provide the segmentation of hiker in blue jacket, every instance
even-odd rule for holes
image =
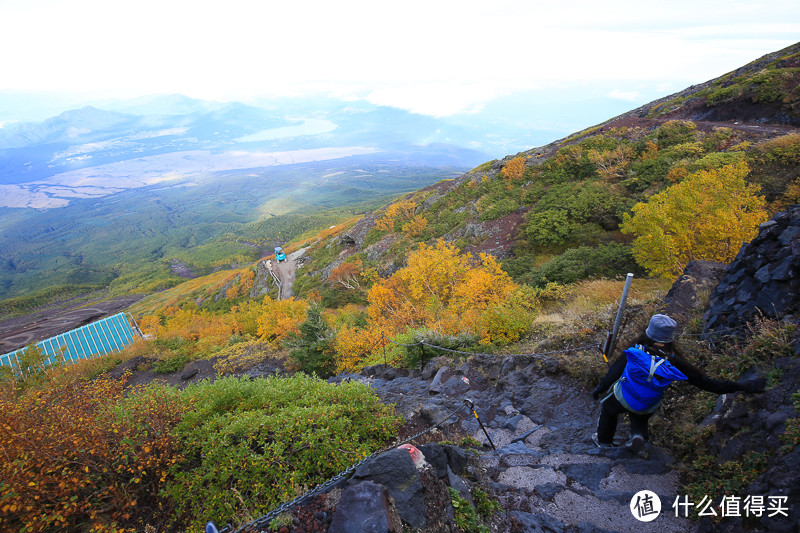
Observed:
[[[628,349],[616,360],[600,383],[592,392],[593,398],[600,400],[602,406],[596,433],[591,437],[598,447],[612,447],[619,414],[628,413],[630,420],[630,437],[624,448],[637,453],[648,439],[648,423],[651,416],[658,408],[665,392],[673,381],[686,381],[704,390],[718,394],[740,391],[755,393],[763,390],[763,379],[747,383],[738,383],[728,380],[710,378],[686,360],[673,343],[677,323],[671,317],[661,314],[652,315],[648,326],[632,347]]]

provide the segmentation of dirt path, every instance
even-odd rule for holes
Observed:
[[[287,299],[293,297],[293,284],[295,280],[298,259],[303,256],[307,248],[302,248],[287,255],[286,261],[278,262],[273,263],[275,272],[281,282],[281,290],[280,299]]]

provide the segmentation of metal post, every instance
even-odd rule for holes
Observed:
[[[421,358],[420,366],[420,370],[423,371],[424,369],[424,344],[420,344]]]
[[[633,273],[627,273],[626,280],[621,297],[618,311],[612,331],[607,339],[603,354],[604,360],[608,363],[608,356],[612,354],[617,340],[617,336],[624,312],[627,298],[633,277]]]
[[[382,330],[382,339],[383,349],[384,361],[384,365],[388,364],[387,363],[386,352],[386,343],[385,334]]]

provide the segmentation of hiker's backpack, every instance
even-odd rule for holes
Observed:
[[[614,395],[627,410],[640,414],[646,414],[654,412],[658,407],[667,387],[674,381],[688,380],[686,376],[666,359],[647,353],[642,345],[636,345],[624,351],[627,358],[627,364],[620,379],[614,384]]]

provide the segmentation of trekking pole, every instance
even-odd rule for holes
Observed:
[[[614,325],[612,331],[608,333],[603,350],[603,357],[607,365],[610,364],[608,357],[612,353],[615,346],[619,329],[626,304],[628,294],[633,278],[633,273],[628,273],[626,279]]]
[[[482,429],[490,444],[493,450],[497,450],[495,446],[485,427],[481,421],[474,407],[474,402],[468,398],[463,401],[468,405],[468,406],[474,415],[479,424],[480,428]]]

